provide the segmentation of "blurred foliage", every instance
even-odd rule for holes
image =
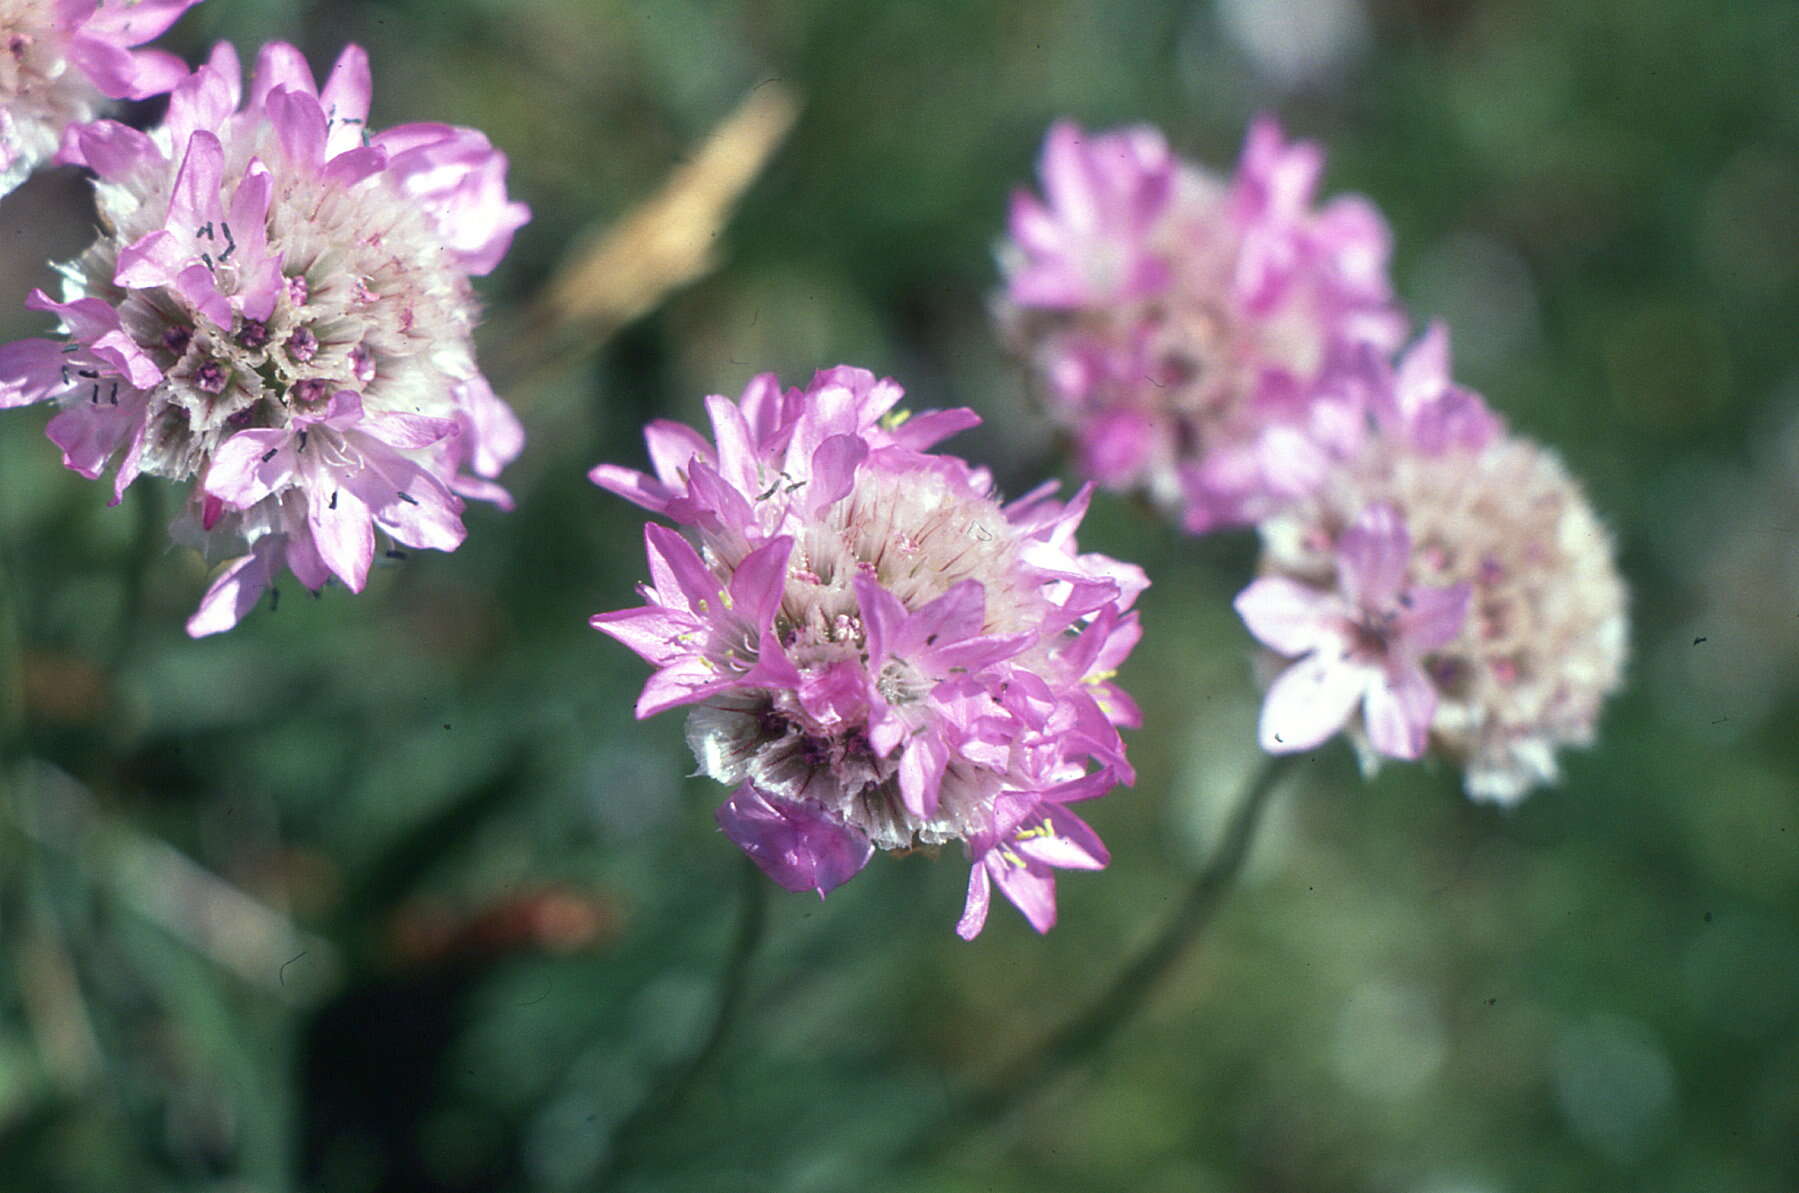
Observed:
[[[536,213],[483,293],[502,332],[577,247],[649,196],[748,92],[775,79],[805,105],[792,135],[721,236],[720,268],[516,399],[534,438],[510,476],[518,511],[472,510],[466,546],[384,567],[365,594],[266,605],[229,636],[190,643],[180,624],[204,586],[200,561],[162,544],[166,496],[140,483],[120,506],[60,466],[33,410],[0,421],[0,1188],[43,1190],[574,1190],[596,1186],[615,1130],[707,1037],[739,901],[735,853],[712,829],[713,785],[691,779],[678,716],[631,721],[642,664],[583,625],[590,612],[625,606],[642,571],[639,516],[583,480],[596,460],[639,461],[645,417],[694,418],[703,394],[847,360],[900,377],[917,407],[973,405],[990,421],[952,444],[1019,491],[1061,465],[987,324],[992,244],[1049,120],[1156,121],[1187,154],[1223,165],[1257,109],[1330,147],[1329,186],[1373,195],[1396,229],[1396,282],[1417,315],[1451,320],[1463,379],[1570,461],[1617,532],[1635,595],[1633,681],[1564,782],[1509,814],[1467,804],[1447,770],[1395,767],[1364,784],[1341,745],[1322,750],[1278,799],[1237,894],[1200,948],[1101,1059],[1037,1092],[1025,1111],[909,1170],[892,1159],[962,1082],[995,1071],[1093,996],[1176,903],[1254,762],[1248,641],[1227,605],[1254,558],[1248,536],[1191,542],[1115,500],[1097,503],[1082,542],[1149,568],[1148,642],[1123,677],[1148,712],[1131,745],[1142,780],[1092,810],[1115,855],[1112,870],[1063,882],[1063,924],[1042,940],[1007,913],[971,946],[951,934],[967,871],[953,858],[883,857],[826,903],[771,891],[767,942],[748,967],[742,1020],[676,1112],[642,1135],[623,1185],[640,1190],[1398,1190],[1414,1193],[1799,1189],[1799,485],[1799,86],[1799,8],[1782,1],[1113,0],[1112,4],[801,0],[210,0],[176,26],[174,49],[289,38],[321,65],[348,39],[374,56],[377,124],[436,118],[483,127],[512,157],[512,188]],[[56,170],[0,203],[0,291],[21,295],[90,234],[85,181]],[[0,333],[40,334],[43,321],[14,308]]]

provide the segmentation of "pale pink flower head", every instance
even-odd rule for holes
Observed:
[[[196,636],[232,628],[285,568],[314,592],[333,577],[360,592],[376,555],[377,532],[404,546],[452,550],[463,540],[462,497],[508,502],[494,478],[522,447],[522,428],[476,367],[471,338],[478,309],[468,276],[491,270],[528,212],[503,197],[504,158],[476,131],[433,124],[367,131],[372,78],[362,49],[346,48],[321,90],[297,49],[277,42],[262,49],[246,96],[235,54],[225,44],[174,89],[165,121],[145,134],[106,119],[70,129],[60,157],[94,169],[101,237],[63,272],[63,301],[35,291],[26,304],[58,316],[63,338],[24,340],[0,347],[0,407],[50,400],[60,408],[47,429],[69,468],[93,479],[117,457],[114,498],[145,473],[191,484],[186,511],[171,532],[215,558],[229,558],[187,627]]]
[[[1466,791],[1475,799],[1510,803],[1559,776],[1554,753],[1562,746],[1591,742],[1604,700],[1621,682],[1627,645],[1626,595],[1605,530],[1558,459],[1533,443],[1509,435],[1477,395],[1448,381],[1447,341],[1438,327],[1397,368],[1383,373],[1388,391],[1369,398],[1377,428],[1358,453],[1334,466],[1323,486],[1261,524],[1263,576],[1241,594],[1236,605],[1254,635],[1279,655],[1299,658],[1275,678],[1262,712],[1262,743],[1272,751],[1309,748],[1345,727],[1371,770],[1382,757],[1442,756],[1463,767]]]
[[[1137,709],[1111,678],[1140,636],[1131,604],[1147,582],[1138,568],[1076,549],[1073,534],[1086,509],[1087,491],[1063,505],[1045,488],[1008,505],[1000,503],[985,472],[928,448],[978,419],[966,409],[905,415],[898,384],[846,366],[819,373],[808,388],[782,390],[772,374],[753,379],[740,399],[708,398],[712,438],[663,420],[645,430],[654,474],[604,464],[589,474],[596,483],[688,529],[686,535],[653,523],[645,528],[650,577],[643,606],[595,616],[593,623],[657,667],[636,706],[639,717],[691,705],[686,735],[703,772],[736,789],[717,814],[720,827],[782,887],[825,893],[857,873],[874,852],[963,841],[974,863],[967,910],[958,930],[967,938],[979,933],[994,883],[1043,931],[1055,920],[1051,868],[1103,868],[1108,858],[1095,836],[1065,805],[1133,780],[1117,727],[1137,724]]]
[[[1345,390],[1328,382],[1329,373],[1367,348],[1382,354],[1396,348],[1406,329],[1388,282],[1389,235],[1371,204],[1352,196],[1314,205],[1323,152],[1308,142],[1288,142],[1271,119],[1252,125],[1235,177],[1225,181],[1170,157],[1160,135],[1147,127],[1085,136],[1066,122],[1052,128],[1041,167],[1048,203],[1023,194],[1013,202],[1009,239],[1000,250],[1008,285],[996,304],[1006,336],[1030,369],[1052,415],[1071,432],[1083,471],[1107,488],[1142,491],[1196,533],[1254,521],[1319,484],[1329,464],[1351,448],[1363,411],[1344,406]]]
[[[188,72],[179,59],[162,51],[133,49],[163,34],[196,0],[0,0],[0,196],[10,192],[55,152],[68,126],[91,119],[107,99],[143,99],[169,92]]]

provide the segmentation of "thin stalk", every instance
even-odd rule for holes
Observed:
[[[676,1113],[722,1054],[737,1023],[747,994],[750,965],[766,931],[768,878],[746,857],[741,867],[740,913],[732,946],[721,973],[718,998],[713,1020],[701,1045],[684,1063],[670,1072],[661,1084],[613,1131],[611,1151],[596,1183],[599,1190],[609,1189],[636,1164],[643,1142]]]
[[[1215,853],[1195,878],[1184,899],[1160,934],[1131,962],[1095,1000],[1029,1052],[1006,1065],[994,1078],[954,1100],[947,1111],[911,1140],[904,1158],[920,1161],[981,1130],[1020,1107],[1054,1079],[1101,1050],[1130,1023],[1168,972],[1189,953],[1229,894],[1244,865],[1270,799],[1297,756],[1285,755],[1267,757],[1255,772],[1237,804]]]

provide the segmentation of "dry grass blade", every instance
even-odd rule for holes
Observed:
[[[712,133],[691,158],[672,173],[660,190],[570,256],[527,315],[522,343],[531,345],[530,358],[513,358],[519,363],[529,364],[595,347],[616,329],[649,310],[673,290],[712,270],[718,262],[717,239],[736,202],[761,172],[794,123],[800,108],[796,97],[772,80],[754,89]]]

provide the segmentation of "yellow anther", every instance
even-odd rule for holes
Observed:
[[[880,419],[880,424],[883,429],[890,432],[896,429],[908,420],[911,416],[911,411],[902,408],[891,411]]]

